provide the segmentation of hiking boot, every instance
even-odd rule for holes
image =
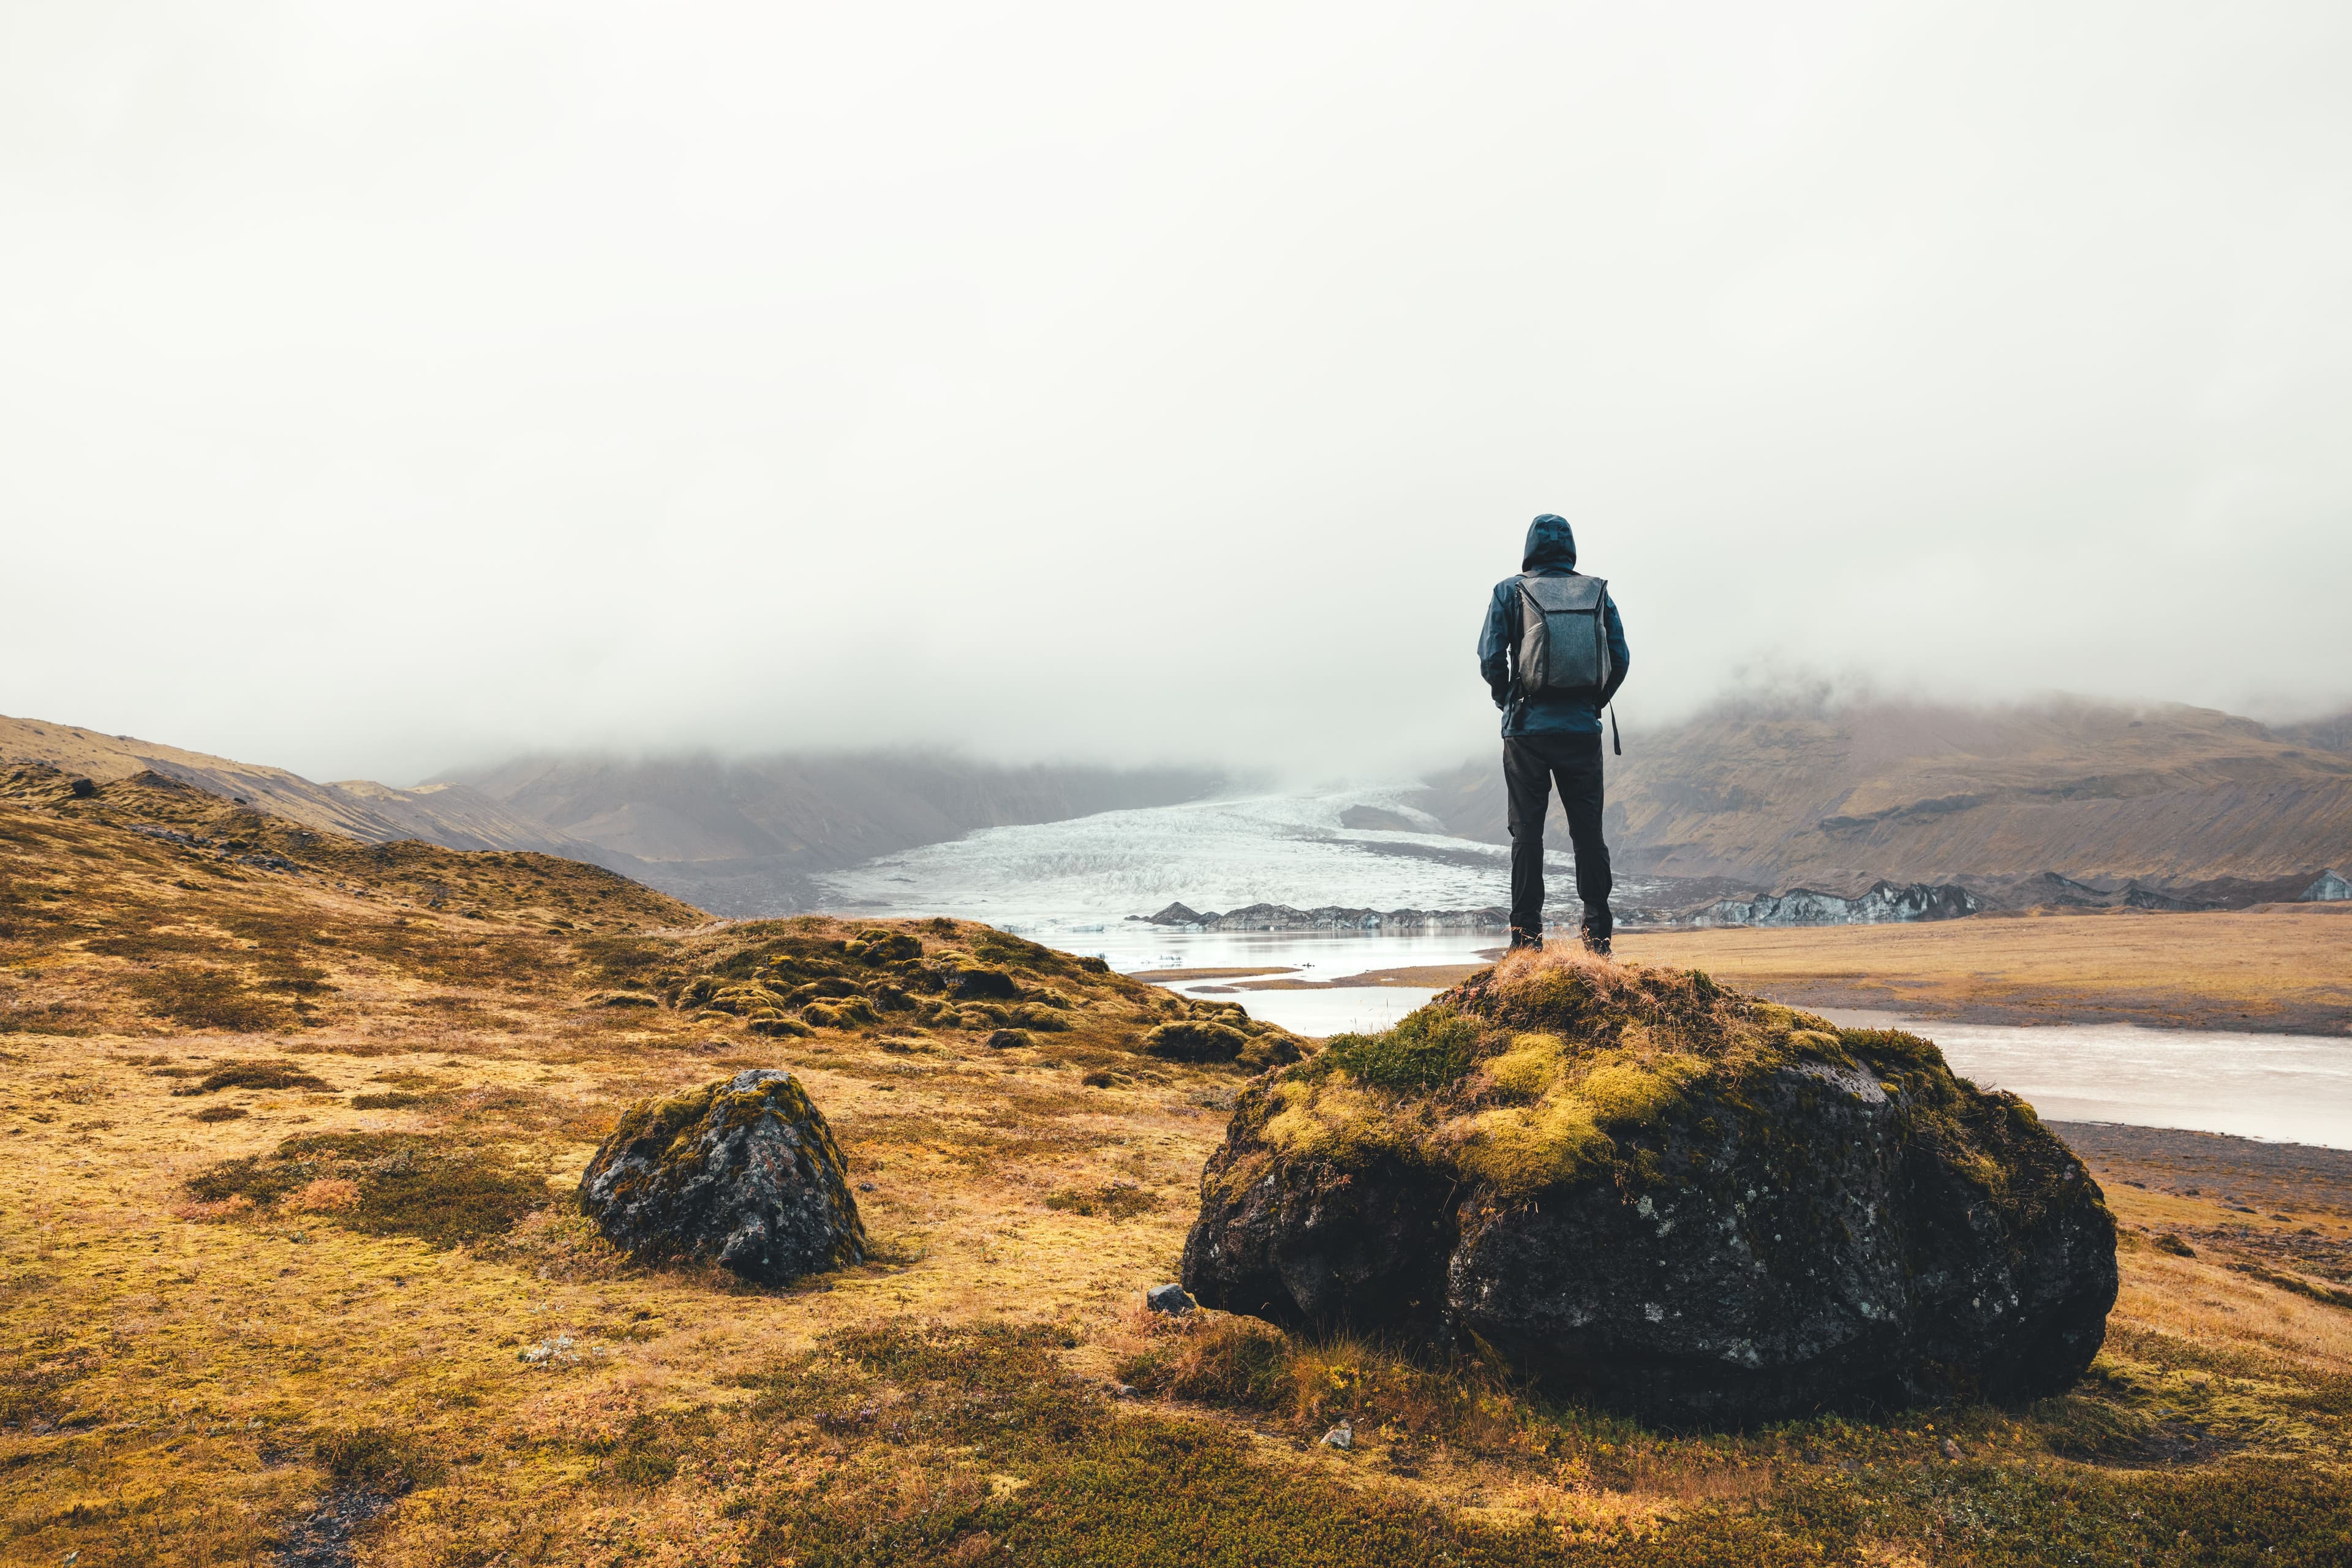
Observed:
[[[1612,936],[1609,931],[1588,925],[1580,930],[1580,940],[1584,950],[1594,955],[1606,958],[1612,956]]]
[[[1508,951],[1527,950],[1539,952],[1543,947],[1543,939],[1539,932],[1531,932],[1515,929],[1511,931]]]

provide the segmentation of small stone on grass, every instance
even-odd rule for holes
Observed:
[[[1193,1310],[1194,1302],[1180,1284],[1171,1282],[1151,1288],[1146,1294],[1146,1304],[1151,1310],[1180,1316]]]

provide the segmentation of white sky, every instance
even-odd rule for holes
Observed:
[[[2068,689],[2293,715],[2352,698],[2352,6],[2318,5],[152,5],[0,0],[0,708],[299,768],[401,781],[528,747],[952,742],[996,755],[1204,759],[1328,771],[1454,757],[1492,743],[1470,650],[1481,605],[1536,510],[1561,510],[1624,607],[1636,658],[1624,716],[1660,722],[1759,667],[1987,698]]]

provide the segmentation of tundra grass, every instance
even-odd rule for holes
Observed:
[[[1643,963],[1702,968],[1724,983],[1801,1005],[1876,1009],[1994,1023],[2126,1021],[2152,1026],[2332,1034],[2352,1031],[2352,905],[2200,912],[2105,911],[2059,915],[1985,916],[1921,924],[1620,933],[1616,944],[1620,956]]]
[[[1139,1290],[1170,1277],[1244,1068],[1145,1055],[1151,1030],[1195,1016],[1189,1003],[966,922],[882,922],[881,927],[814,919],[729,926],[528,858],[413,854],[368,881],[352,847],[283,846],[291,872],[130,832],[115,784],[96,799],[0,813],[0,1558],[33,1563],[246,1563],[339,1537],[367,1564],[1053,1563],[2334,1563],[2347,1555],[2352,1312],[2314,1291],[2342,1283],[2352,1184],[2264,1164],[2261,1210],[2204,1165],[2094,1154],[2124,1233],[2124,1292],[2094,1375],[2065,1398],[2022,1411],[1959,1406],[1679,1438],[1544,1397],[1477,1361],[1416,1360],[1374,1343],[1297,1339],[1220,1314],[1147,1315]],[[758,1066],[791,1067],[835,1130],[875,1250],[866,1263],[777,1291],[619,1258],[566,1201],[583,1164],[627,1105]],[[992,1050],[987,1017],[889,1000],[893,963],[990,970],[1071,1026]],[[879,1021],[762,1036],[757,1016],[701,1007],[730,987],[776,991],[856,977]],[[267,1030],[183,1021],[145,979],[178,965],[222,971],[278,1008]],[[220,830],[186,803],[163,824]],[[601,1005],[614,990],[655,996],[656,1005]]]

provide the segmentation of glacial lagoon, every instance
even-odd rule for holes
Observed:
[[[2352,1037],[2152,1028],[2112,1023],[2016,1026],[1909,1019],[1893,1014],[1829,1009],[1823,1015],[1846,1026],[1902,1027],[1936,1040],[1955,1070],[1983,1087],[2006,1089],[2027,1100],[2045,1120],[2165,1127],[2352,1149]]]
[[[1505,901],[1505,853],[1437,834],[1349,829],[1341,819],[1349,805],[1368,803],[1403,813],[1411,793],[1402,787],[1213,801],[992,830],[874,861],[827,879],[839,910],[887,915],[952,913],[986,920],[1065,951],[1102,956],[1120,973],[1211,968],[1286,968],[1310,983],[1408,966],[1476,963],[1500,944],[1500,931],[1371,936],[1337,933],[1230,933],[1168,929],[1129,918],[1181,900],[1195,909],[1231,909],[1255,902],[1394,908],[1465,908]],[[2047,1119],[2177,1128],[2352,1149],[2352,1038],[2144,1028],[2113,1024],[1988,1026],[1848,1012],[1830,1015],[1843,1023],[1904,1026],[1936,1040],[1959,1074],[2022,1095]],[[1308,1036],[1386,1027],[1435,994],[1432,987],[1358,986],[1324,990],[1248,990],[1242,980],[1171,981],[1176,991],[1242,1003],[1254,1015]],[[1554,856],[1549,872],[1565,888],[1568,862]]]

